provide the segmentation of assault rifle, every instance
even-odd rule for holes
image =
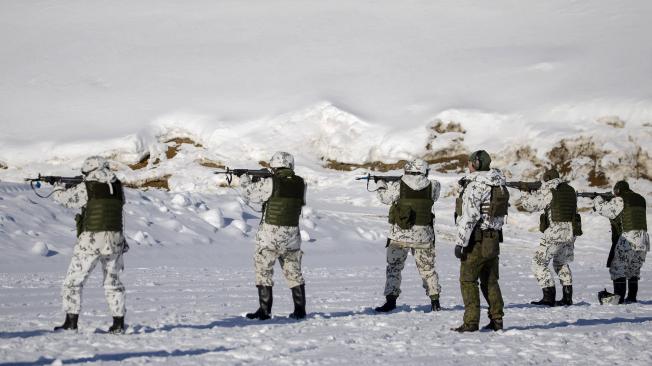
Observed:
[[[366,176],[358,177],[355,178],[355,180],[365,180],[367,181],[367,185],[366,187],[369,192],[374,192],[369,189],[369,185],[371,180],[373,180],[375,184],[379,181],[392,182],[400,181],[402,177],[403,176],[385,176],[371,175],[369,172]]]
[[[514,188],[519,190],[522,191],[530,192],[535,191],[540,189],[542,185],[542,183],[538,181],[533,182],[517,181],[513,181],[509,182],[510,181],[506,182],[506,186],[510,188]]]
[[[608,201],[614,198],[615,196],[613,193],[609,192],[600,193],[598,192],[578,192],[576,197],[582,197],[594,199],[594,198],[599,196],[603,198],[604,200]]]
[[[225,174],[226,178],[228,184],[231,185],[234,176],[240,177],[243,175],[248,175],[252,177],[253,182],[259,181],[260,179],[272,177],[274,173],[268,169],[259,169],[255,170],[253,169],[231,169],[227,167],[225,171],[218,171],[213,174]]]
[[[35,190],[41,187],[41,182],[47,183],[51,185],[59,184],[63,184],[66,189],[71,188],[80,184],[83,182],[83,176],[68,177],[58,176],[42,176],[40,173],[37,178],[26,178],[25,181],[30,183],[30,186],[37,196],[43,198],[48,198],[55,192],[53,191],[49,194],[45,196],[41,195]]]

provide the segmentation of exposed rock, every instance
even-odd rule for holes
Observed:
[[[148,153],[144,155],[144,156],[139,162],[134,164],[128,165],[132,170],[137,170],[142,169],[148,166],[150,158],[150,154]]]
[[[128,182],[124,182],[125,186],[130,188],[143,189],[153,188],[162,189],[169,191],[169,186],[168,181],[171,175],[165,175],[165,176],[134,181]]]
[[[196,147],[201,148],[204,146],[200,144],[189,138],[185,137],[176,137],[178,138],[173,138],[166,141],[164,142],[167,143],[172,143],[176,145],[177,146],[179,146],[183,144],[187,144],[192,145]]]
[[[626,123],[626,122],[621,119],[617,116],[604,116],[597,119],[598,122],[615,128],[624,128]]]
[[[222,169],[224,169],[226,166],[222,163],[208,159],[204,158],[202,158],[202,159],[198,161],[199,165],[209,168]]]

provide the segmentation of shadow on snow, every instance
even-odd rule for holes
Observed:
[[[551,308],[551,307],[544,305],[538,305],[527,303],[525,304],[511,304],[505,305],[505,309],[512,309],[510,308],[518,309],[522,309],[535,308],[546,309]],[[591,304],[587,302],[583,301],[572,305],[571,304],[570,307],[581,306],[591,306]],[[554,307],[561,308],[565,308],[565,306],[556,306]]]
[[[107,354],[100,354],[89,357],[84,357],[72,359],[61,360],[63,364],[77,364],[93,362],[99,362],[122,361],[133,358],[150,357],[160,357],[164,358],[190,356],[197,356],[209,353],[225,352],[231,350],[223,347],[218,347],[213,349],[175,350],[171,352],[167,351],[154,351],[134,352]],[[0,363],[0,366],[8,366],[47,365],[52,364],[56,359],[42,357],[35,361],[21,362]]]
[[[8,332],[0,332],[0,339],[19,338],[28,338],[40,336],[46,334],[52,333],[52,331],[46,330],[32,330],[30,331]]]
[[[207,324],[183,324],[165,325],[157,329],[148,327],[133,326],[134,334],[145,333],[150,333],[158,331],[171,331],[177,329],[210,329],[218,327],[225,328],[231,328],[253,326],[282,325],[287,324],[294,324],[303,321],[312,320],[344,318],[363,315],[364,316],[386,316],[391,314],[417,312],[430,313],[432,309],[430,305],[415,306],[403,305],[390,312],[386,313],[377,312],[371,307],[356,311],[322,312],[309,313],[305,320],[297,320],[287,317],[279,316],[275,316],[271,319],[263,321],[248,319],[242,316],[233,317],[217,320]],[[452,311],[463,309],[462,305],[458,305],[451,308],[442,308],[441,312]]]
[[[506,328],[505,331],[516,330],[526,330],[549,329],[562,328],[574,326],[592,326],[616,324],[634,324],[652,321],[652,317],[647,317],[625,318],[615,317],[617,318],[605,319],[579,319],[574,322],[561,322],[545,324],[525,326],[518,326]]]

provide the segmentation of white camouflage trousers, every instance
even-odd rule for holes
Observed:
[[[400,288],[402,279],[401,273],[404,268],[408,253],[411,252],[415,259],[416,266],[423,280],[423,287],[426,291],[427,296],[431,297],[439,295],[441,290],[438,275],[435,269],[435,249],[433,245],[423,248],[412,248],[393,245],[393,240],[387,248],[386,282],[384,296],[392,295],[398,297],[401,292]]]
[[[274,266],[277,259],[280,265],[289,288],[292,288],[304,284],[304,281],[301,270],[301,261],[303,253],[300,249],[288,249],[283,247],[273,248],[266,246],[258,245],[254,256],[254,260],[256,276],[256,286],[267,286],[272,287],[274,284],[273,280]]]
[[[122,252],[108,255],[102,255],[97,251],[90,251],[78,250],[77,246],[74,251],[66,277],[63,284],[62,294],[63,298],[63,309],[66,313],[79,314],[81,310],[81,301],[83,286],[98,262],[102,265],[105,295],[111,314],[115,317],[124,316],[126,312],[125,303],[125,289],[119,278],[119,273],[123,268]]]
[[[640,277],[640,270],[645,261],[647,252],[647,249],[639,250],[634,250],[630,242],[621,236],[616,246],[613,259],[609,270],[612,280],[615,280],[619,278],[625,278],[629,279],[635,277]]]
[[[549,267],[550,262],[552,259],[552,266],[559,279],[562,286],[568,286],[572,285],[572,275],[569,264],[574,260],[574,240],[565,242],[552,242],[542,239],[541,243],[536,251],[532,261],[532,270],[537,281],[542,288],[551,287],[555,287],[552,272]]]

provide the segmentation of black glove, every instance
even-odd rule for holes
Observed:
[[[466,258],[466,253],[464,253],[464,247],[460,246],[461,245],[456,245],[455,250],[455,255],[458,259],[463,260],[467,259]]]

